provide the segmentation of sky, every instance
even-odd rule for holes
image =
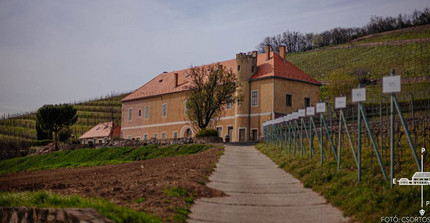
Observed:
[[[172,71],[235,58],[236,53],[252,51],[265,37],[281,33],[287,30],[316,33],[338,27],[360,27],[368,23],[371,15],[386,16],[396,16],[400,13],[412,13],[414,9],[421,10],[430,6],[430,1],[426,0],[272,0],[237,0],[187,0],[181,1],[153,0],[8,0],[0,0],[0,115],[31,112],[46,104],[71,103],[108,95],[112,92],[116,93],[133,91],[164,71]]]

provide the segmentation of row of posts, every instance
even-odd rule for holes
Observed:
[[[342,137],[343,132],[345,132],[352,153],[357,167],[357,174],[358,182],[361,182],[362,172],[361,164],[362,160],[362,132],[361,127],[363,123],[366,129],[381,169],[382,174],[385,180],[389,180],[379,152],[378,144],[376,142],[362,102],[366,101],[366,88],[362,88],[360,84],[358,89],[352,89],[352,102],[357,103],[357,132],[356,143],[353,142],[343,109],[346,108],[346,97],[337,97],[335,100],[335,107],[339,112],[339,131],[338,144],[337,147],[330,133],[324,113],[326,112],[326,102],[316,103],[316,107],[308,107],[275,119],[263,123],[264,139],[266,143],[270,143],[280,150],[284,150],[295,156],[298,150],[302,157],[308,152],[310,160],[315,154],[313,142],[316,136],[320,149],[320,161],[322,166],[326,157],[323,147],[325,134],[328,141],[331,152],[337,163],[337,167],[339,171],[341,165]],[[395,76],[395,71],[393,70],[390,76],[383,78],[383,94],[390,94],[390,181],[391,187],[393,187],[395,178],[394,163],[395,148],[394,119],[396,111],[403,127],[414,159],[417,165],[418,171],[422,171],[419,158],[407,124],[400,108],[396,93],[400,92],[401,80],[400,76]],[[303,141],[305,137],[309,140],[309,151],[307,152]],[[319,128],[317,128],[314,118],[319,116]]]

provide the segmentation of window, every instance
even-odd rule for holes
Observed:
[[[154,138],[157,139],[158,137],[158,133],[154,133]]]
[[[129,107],[128,114],[128,121],[132,121],[132,110],[134,109],[130,108]]]
[[[95,137],[93,140],[94,145],[95,144],[97,143],[97,139]]]
[[[286,106],[292,106],[292,95],[290,94],[286,94]]]
[[[231,95],[227,101],[227,109],[231,109],[233,105],[233,102],[232,97]]]
[[[227,134],[229,135],[230,139],[231,142],[233,138],[233,126],[228,126]]]
[[[142,110],[140,108],[138,111],[138,117],[141,118],[142,114]]]
[[[240,71],[240,65],[238,65],[237,70]]]
[[[305,97],[304,100],[304,104],[305,108],[310,107],[310,98]]]
[[[161,139],[166,139],[166,133],[164,132],[162,133],[161,134]]]
[[[103,141],[104,140],[100,139],[98,141],[99,144],[103,143]]]
[[[184,112],[186,115],[188,110],[187,107],[187,101],[185,101],[184,106]]]
[[[108,138],[106,137],[104,137],[104,143],[108,143]]]
[[[148,140],[148,134],[144,134],[144,140]]]
[[[145,119],[148,119],[149,117],[149,111],[150,107],[148,106],[146,106],[145,109]]]
[[[251,138],[252,136],[251,141],[257,141],[258,139],[258,129],[252,129]]]
[[[129,135],[128,134],[127,139],[131,139],[131,136]]]
[[[162,104],[162,117],[164,117],[164,119],[167,115],[167,103],[163,103],[165,104]]]
[[[259,91],[255,90],[251,92],[251,104],[253,107],[258,106],[258,92]]]
[[[86,140],[84,138],[83,140],[83,144],[86,144]]]
[[[222,138],[223,137],[222,132],[222,127],[217,127],[216,129],[218,134],[219,135],[217,136]]]
[[[136,140],[139,141],[142,139],[140,137],[136,137]]]
[[[254,66],[251,67],[251,72],[254,73]]]
[[[172,134],[174,139],[177,139],[177,131],[174,131],[173,134]]]
[[[237,98],[237,105],[240,106],[242,104],[240,98]]]

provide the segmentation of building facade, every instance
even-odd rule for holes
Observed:
[[[241,86],[237,93],[242,95],[242,100],[226,104],[224,114],[215,121],[215,125],[220,137],[230,136],[230,140],[234,142],[241,141],[257,141],[262,135],[262,123],[269,120],[311,105],[315,105],[319,100],[319,91],[320,83],[290,63],[285,60],[285,47],[280,47],[280,55],[272,52],[268,46],[265,53],[259,55],[256,51],[246,54],[240,53],[236,55],[236,59],[218,62],[222,65],[234,71]],[[179,71],[162,73],[122,100],[122,120],[121,137],[131,139],[148,139],[152,138],[163,139],[190,137],[196,135],[186,117],[186,92],[192,81],[188,76],[189,68]]]
[[[118,124],[111,122],[106,122],[104,123],[100,123],[89,130],[79,137],[81,144],[98,144],[107,143],[113,139],[111,137],[115,138],[120,138],[121,128]]]

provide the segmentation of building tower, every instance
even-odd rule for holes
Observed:
[[[240,98],[239,101],[236,101],[235,112],[235,120],[233,137],[232,141],[248,141],[250,138],[250,110],[251,106],[250,95],[250,78],[256,73],[257,69],[257,51],[254,51],[247,54],[243,53],[236,54],[236,65],[237,63],[236,72],[237,80],[240,85],[236,92],[236,96]]]

